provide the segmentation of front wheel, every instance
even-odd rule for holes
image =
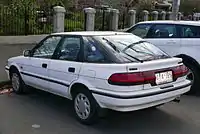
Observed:
[[[14,70],[16,71],[11,72],[11,80],[13,91],[18,94],[20,94],[24,92],[25,85],[18,71]]]
[[[88,90],[82,90],[77,92],[72,96],[74,96],[73,98],[74,106],[74,110],[77,118],[80,122],[84,124],[89,125],[95,122],[96,120],[97,122],[98,116],[98,111],[99,107],[96,101],[92,95]]]

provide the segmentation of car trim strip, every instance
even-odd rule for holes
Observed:
[[[133,95],[129,96],[124,96],[113,94],[103,92],[91,90],[92,93],[99,95],[101,95],[114,98],[121,99],[131,99],[145,97],[156,95],[169,92],[172,91],[179,90],[179,89],[187,87],[191,85],[191,83],[177,87],[172,88],[167,90],[155,92],[146,94]],[[44,80],[58,84],[68,87],[71,85],[65,84],[65,83],[50,79],[35,75],[23,72],[21,72],[21,74],[33,77]]]
[[[172,88],[167,90],[154,92],[152,93],[144,94],[134,95],[128,96],[124,96],[113,94],[101,92],[92,90],[91,92],[95,94],[104,96],[109,97],[120,99],[133,99],[138,98],[151,96],[165,93],[181,89],[181,88],[185,88],[191,85],[191,83],[177,87]]]
[[[39,76],[27,73],[23,72],[21,72],[21,74],[26,75],[32,77],[33,77],[44,80],[54,83],[59,84],[64,86],[69,87],[69,85],[62,82],[61,82],[54,80],[46,78]]]

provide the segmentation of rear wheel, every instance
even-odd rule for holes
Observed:
[[[83,89],[79,90],[73,93],[73,97],[74,107],[75,114],[77,118],[81,123],[89,125],[95,122],[96,122],[99,117],[98,116],[98,111],[99,107],[96,101],[90,92],[86,89]]]
[[[188,75],[188,79],[190,79],[193,83],[191,87],[191,90],[187,93],[192,94],[199,94],[200,92],[200,90],[198,88],[200,85],[200,72],[198,68],[193,64],[189,62],[185,61],[184,63],[190,70]]]
[[[13,90],[15,93],[19,94],[23,93],[25,89],[25,85],[18,71],[17,70],[13,70],[10,74],[11,78],[11,82]]]

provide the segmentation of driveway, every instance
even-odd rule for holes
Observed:
[[[72,110],[72,106],[71,102],[63,98],[41,91],[35,90],[28,94],[20,96],[21,95],[12,94],[9,96],[5,94],[0,96],[0,134],[200,134],[200,97],[188,96],[183,96],[180,103],[175,103],[173,102],[160,107],[156,109],[150,109],[127,113],[109,112],[107,118],[101,119],[99,123],[92,126],[85,126],[77,122],[74,118]]]

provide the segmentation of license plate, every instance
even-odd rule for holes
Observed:
[[[173,81],[173,76],[172,71],[168,71],[166,72],[156,73],[155,75],[156,79],[156,83],[157,85],[162,84],[168,83]]]

